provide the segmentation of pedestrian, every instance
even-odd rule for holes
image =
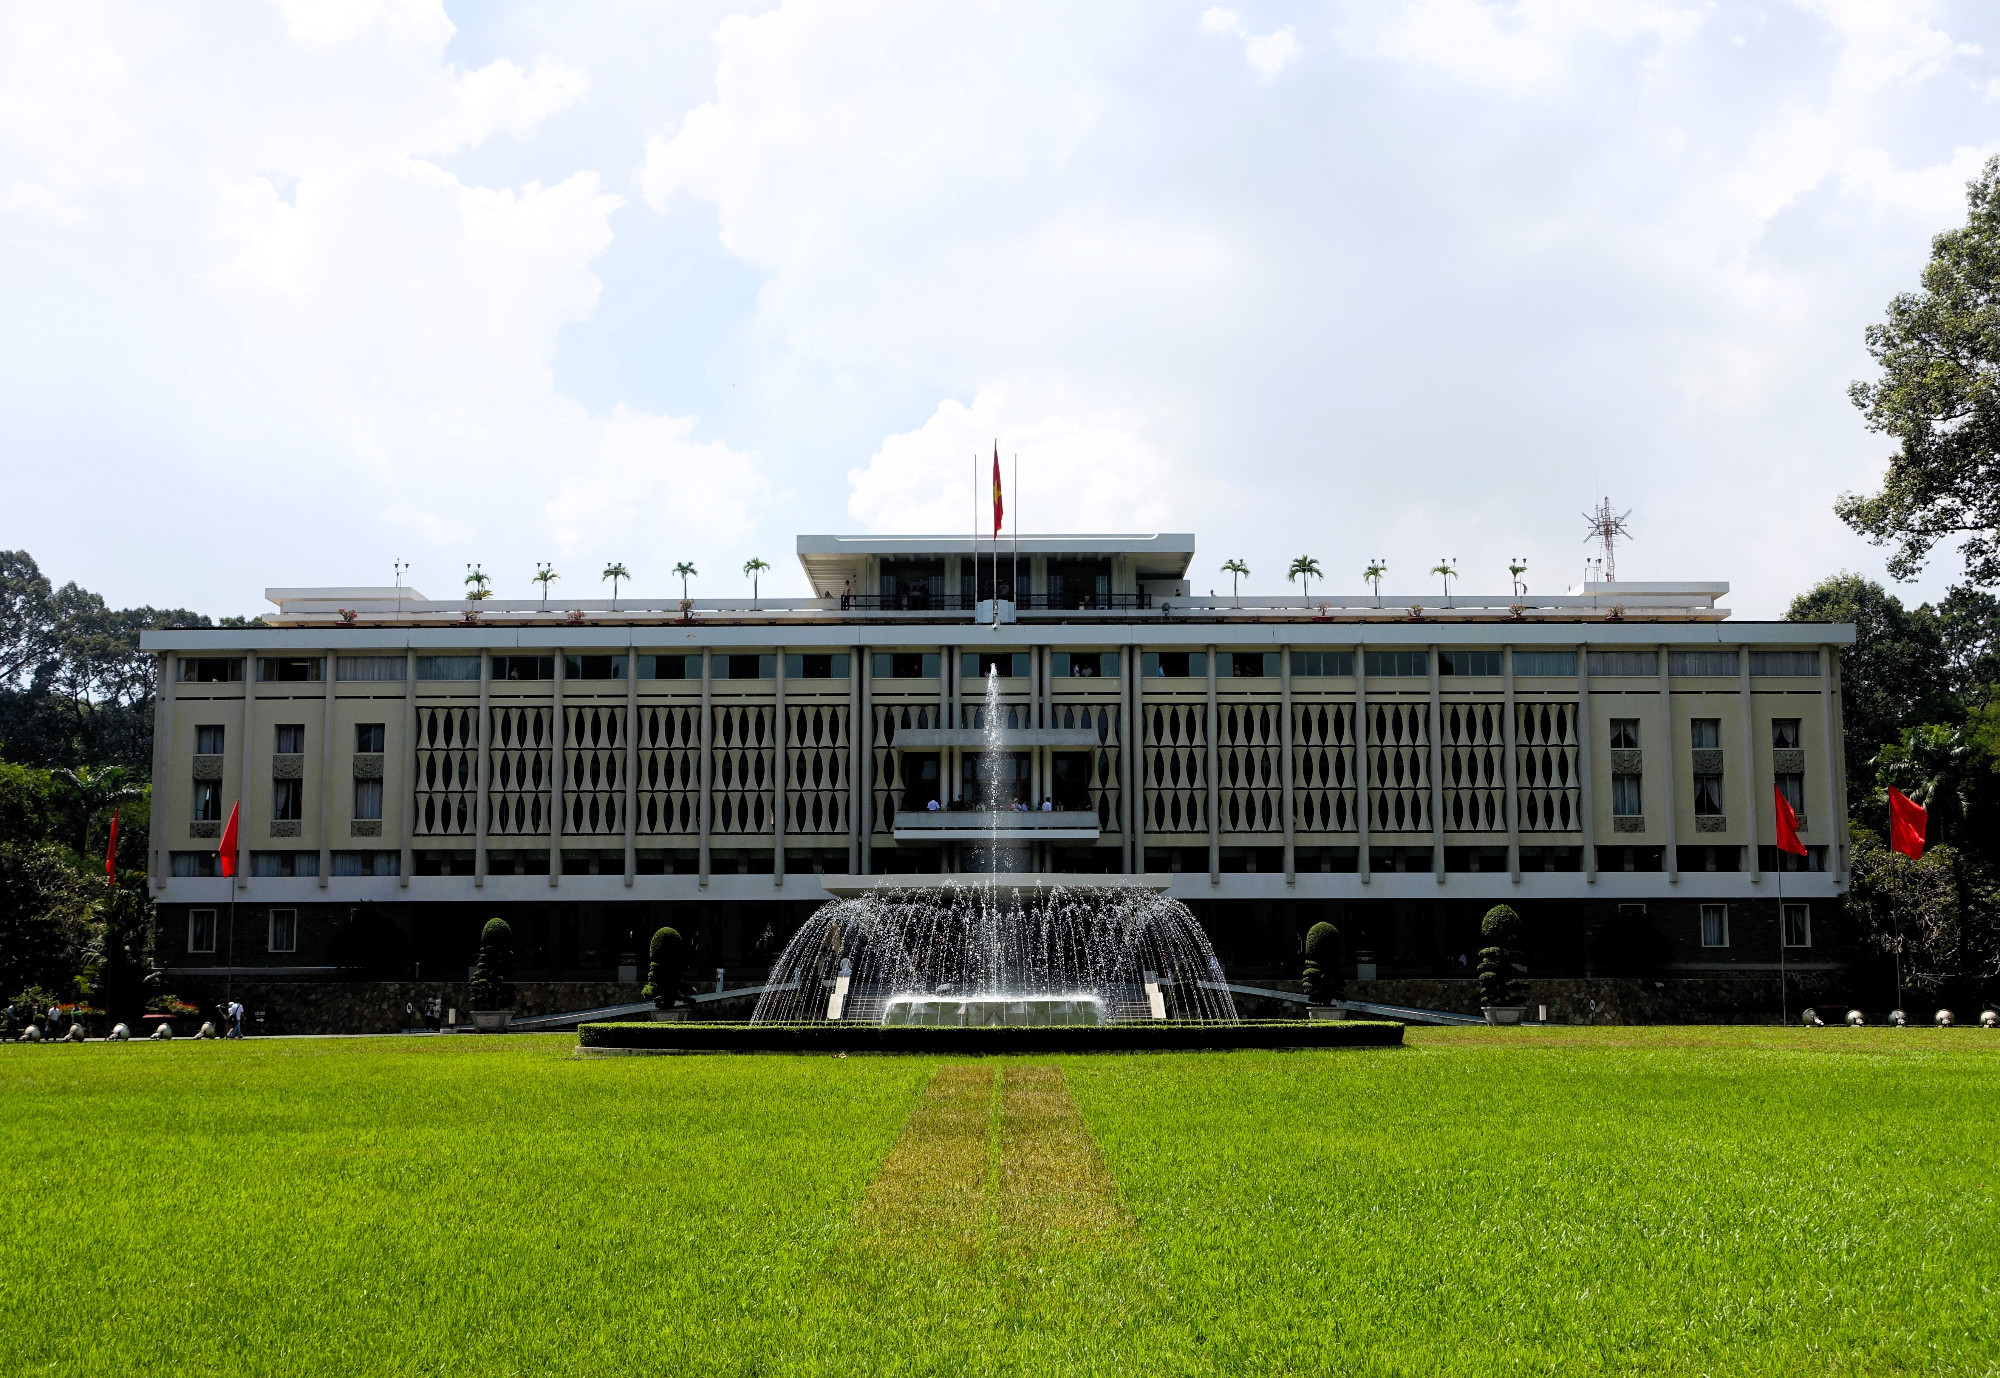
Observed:
[[[412,1000],[406,1000],[406,1008],[405,1029],[407,1033],[415,1031],[419,1023],[414,1004]]]
[[[232,999],[227,1003],[226,1012],[230,1029],[229,1036],[239,1040],[244,1037],[243,1028],[245,1009],[241,1002]]]
[[[7,1041],[12,1041],[18,1034],[18,1012],[14,1003],[10,1000],[5,1007],[5,1037]]]
[[[53,1001],[47,1010],[45,1026],[47,1035],[52,1041],[59,1035],[60,1031],[59,1025],[62,1015],[61,1007]]]

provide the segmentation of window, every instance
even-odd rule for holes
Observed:
[[[417,667],[417,680],[476,681],[480,678],[480,658],[476,656],[418,656]],[[509,659],[495,656],[493,677],[497,680],[507,678],[532,679],[553,678],[552,660],[548,657],[516,657],[513,662],[524,667],[522,673],[511,675],[503,674],[501,668]],[[546,673],[533,673],[533,667],[538,664],[547,668]],[[404,678],[400,670],[393,675],[384,677],[398,680]]]
[[[341,656],[336,658],[336,680],[350,682],[401,682],[405,679],[406,661],[405,656]],[[420,674],[420,678],[453,678],[457,676],[425,676]],[[476,658],[455,657],[451,660],[472,659],[476,667]],[[472,678],[477,678],[476,668]]]
[[[1710,651],[1678,651],[1669,653],[1669,674],[1673,676],[1695,677],[1706,676],[1735,676],[1738,672],[1738,654],[1734,649]]]
[[[641,655],[638,659],[638,677],[642,680],[680,680],[699,679],[701,675],[701,657],[676,654],[672,655]]]
[[[1691,747],[1696,750],[1720,749],[1720,719],[1708,718],[1695,718],[1690,721]]]
[[[1205,678],[1207,674],[1207,658],[1205,652],[1189,652],[1168,651],[1142,653],[1141,677],[1191,678]]]
[[[1574,651],[1526,651],[1517,649],[1514,653],[1514,671],[1517,676],[1552,676],[1573,677],[1576,673],[1576,655]]]
[[[1587,671],[1590,675],[1621,676],[1656,676],[1658,672],[1658,652],[1650,651],[1590,651],[1587,655]]]
[[[216,929],[216,911],[212,909],[191,909],[188,916],[188,951],[192,953],[213,953],[215,949]]]
[[[1725,811],[1723,803],[1723,777],[1718,773],[1698,773],[1693,776],[1693,812],[1699,816],[1722,816]]]
[[[1806,677],[1817,678],[1820,674],[1820,656],[1816,650],[1789,650],[1785,651],[1754,651],[1750,653],[1750,674],[1757,675]]]
[[[1002,678],[1028,678],[1031,674],[1031,656],[1025,652],[967,652],[962,655],[961,673],[963,678],[982,680],[995,671]],[[914,657],[897,656],[893,674],[885,676],[881,663],[887,658],[880,654],[876,655],[876,673],[878,677],[910,678],[919,676],[913,668]],[[923,671],[921,677],[931,677],[937,673],[935,657],[925,657],[930,668]]]
[[[219,755],[223,753],[225,740],[225,728],[219,725],[204,725],[195,727],[195,753],[203,755]]]
[[[494,656],[492,662],[492,678],[496,681],[543,681],[555,679],[554,656]],[[477,659],[471,659],[476,673],[470,676],[458,675],[450,678],[476,678]],[[419,678],[428,678],[423,673],[423,662],[419,661]]]
[[[394,877],[400,873],[400,854],[394,851],[337,851],[332,854],[332,875],[339,877],[372,876],[379,877]]]
[[[221,818],[221,782],[216,780],[195,780],[193,784],[193,795],[191,809],[191,820],[204,822],[219,822]]]
[[[268,950],[274,953],[288,953],[296,951],[298,922],[296,909],[272,909],[269,915],[269,931]]]
[[[259,680],[263,682],[318,682],[324,678],[324,660],[318,657],[298,658],[278,658],[264,657],[259,659]]]
[[[302,819],[303,781],[297,778],[281,778],[273,780],[273,808],[272,817],[274,821],[297,821]]]
[[[1638,749],[1640,744],[1639,727],[1639,720],[1628,718],[1614,718],[1609,720],[1609,744],[1612,749]]]
[[[1807,844],[1805,857],[1786,851],[1781,851],[1773,844],[1763,844],[1758,847],[1759,869],[1766,872],[1783,871],[1789,873],[1802,872],[1819,873],[1825,871],[1827,847],[1817,844]]]
[[[565,660],[565,678],[579,680],[622,680],[626,677],[627,659],[622,655],[566,655]]]
[[[1641,786],[1641,775],[1637,773],[1617,773],[1612,776],[1612,795],[1613,813],[1617,816],[1639,816],[1643,814]]]
[[[1802,772],[1781,772],[1774,775],[1774,783],[1779,793],[1783,795],[1795,814],[1802,818],[1805,816],[1805,805]]]
[[[214,851],[191,852],[176,851],[170,854],[170,874],[177,878],[210,878],[219,876],[218,856]]]
[[[1275,652],[1219,652],[1217,656],[1217,677],[1244,678],[1278,678],[1280,674],[1280,654]]]
[[[220,683],[241,681],[243,675],[243,660],[239,658],[215,658],[211,657],[191,658],[184,657],[179,661],[181,682],[194,683]]]
[[[354,783],[353,806],[353,818],[357,820],[380,820],[382,816],[383,794],[381,779],[356,779]]]
[[[820,680],[845,679],[850,678],[850,655],[845,653],[793,653],[786,656],[786,678],[791,679]]]
[[[355,725],[355,753],[360,754],[381,754],[385,748],[385,725],[380,723],[365,723]]]
[[[1295,677],[1351,677],[1353,673],[1353,655],[1351,651],[1294,651],[1292,655],[1292,671]]]
[[[891,609],[920,610],[944,606],[945,568],[943,560],[901,559],[884,559],[880,567],[879,586],[883,607]]]
[[[776,674],[776,654],[738,653],[725,656],[717,655],[712,658],[713,675],[719,679],[744,680],[773,679]]]
[[[251,875],[258,877],[312,877],[318,875],[318,855],[316,851],[289,850],[251,852]]]
[[[1052,654],[1052,678],[1115,678],[1120,674],[1119,652],[1056,652]]]
[[[1779,750],[1800,748],[1802,744],[1799,718],[1773,719],[1771,725],[1773,748]]]
[[[940,792],[941,774],[941,758],[938,752],[899,752],[898,771],[902,786],[901,810],[908,812],[925,811],[931,802],[943,800]]]
[[[1728,912],[1726,904],[1702,904],[1700,908],[1701,943],[1704,948],[1724,948],[1729,946]]]
[[[1783,907],[1783,945],[1788,948],[1807,948],[1812,946],[1809,906],[1805,904],[1786,902]]]
[[[1368,676],[1391,677],[1429,677],[1428,652],[1423,650],[1407,651],[1370,651],[1365,652],[1365,672]]]
[[[302,754],[305,749],[305,730],[303,725],[295,724],[276,725],[274,750],[277,755]]]
[[[1499,677],[1502,673],[1502,656],[1499,650],[1446,650],[1439,653],[1439,675],[1478,676]]]

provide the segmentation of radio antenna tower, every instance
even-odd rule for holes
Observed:
[[[1600,541],[1603,547],[1603,573],[1605,582],[1615,582],[1615,540],[1620,537],[1630,538],[1631,534],[1624,521],[1631,515],[1629,510],[1623,514],[1614,513],[1606,496],[1594,511],[1583,514],[1590,527],[1586,539]]]

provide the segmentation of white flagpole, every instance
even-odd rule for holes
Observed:
[[[1018,453],[1014,456],[1013,473],[1015,493],[1014,500],[1015,508],[1013,524],[1012,577],[1014,600],[1018,609],[1020,596],[1018,566],[1019,512]]]

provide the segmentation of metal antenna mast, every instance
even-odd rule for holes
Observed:
[[[1604,549],[1603,564],[1605,582],[1615,582],[1615,540],[1620,537],[1631,538],[1631,533],[1624,523],[1631,514],[1629,510],[1622,514],[1614,513],[1606,496],[1594,511],[1583,514],[1590,527],[1586,539],[1600,541]]]

